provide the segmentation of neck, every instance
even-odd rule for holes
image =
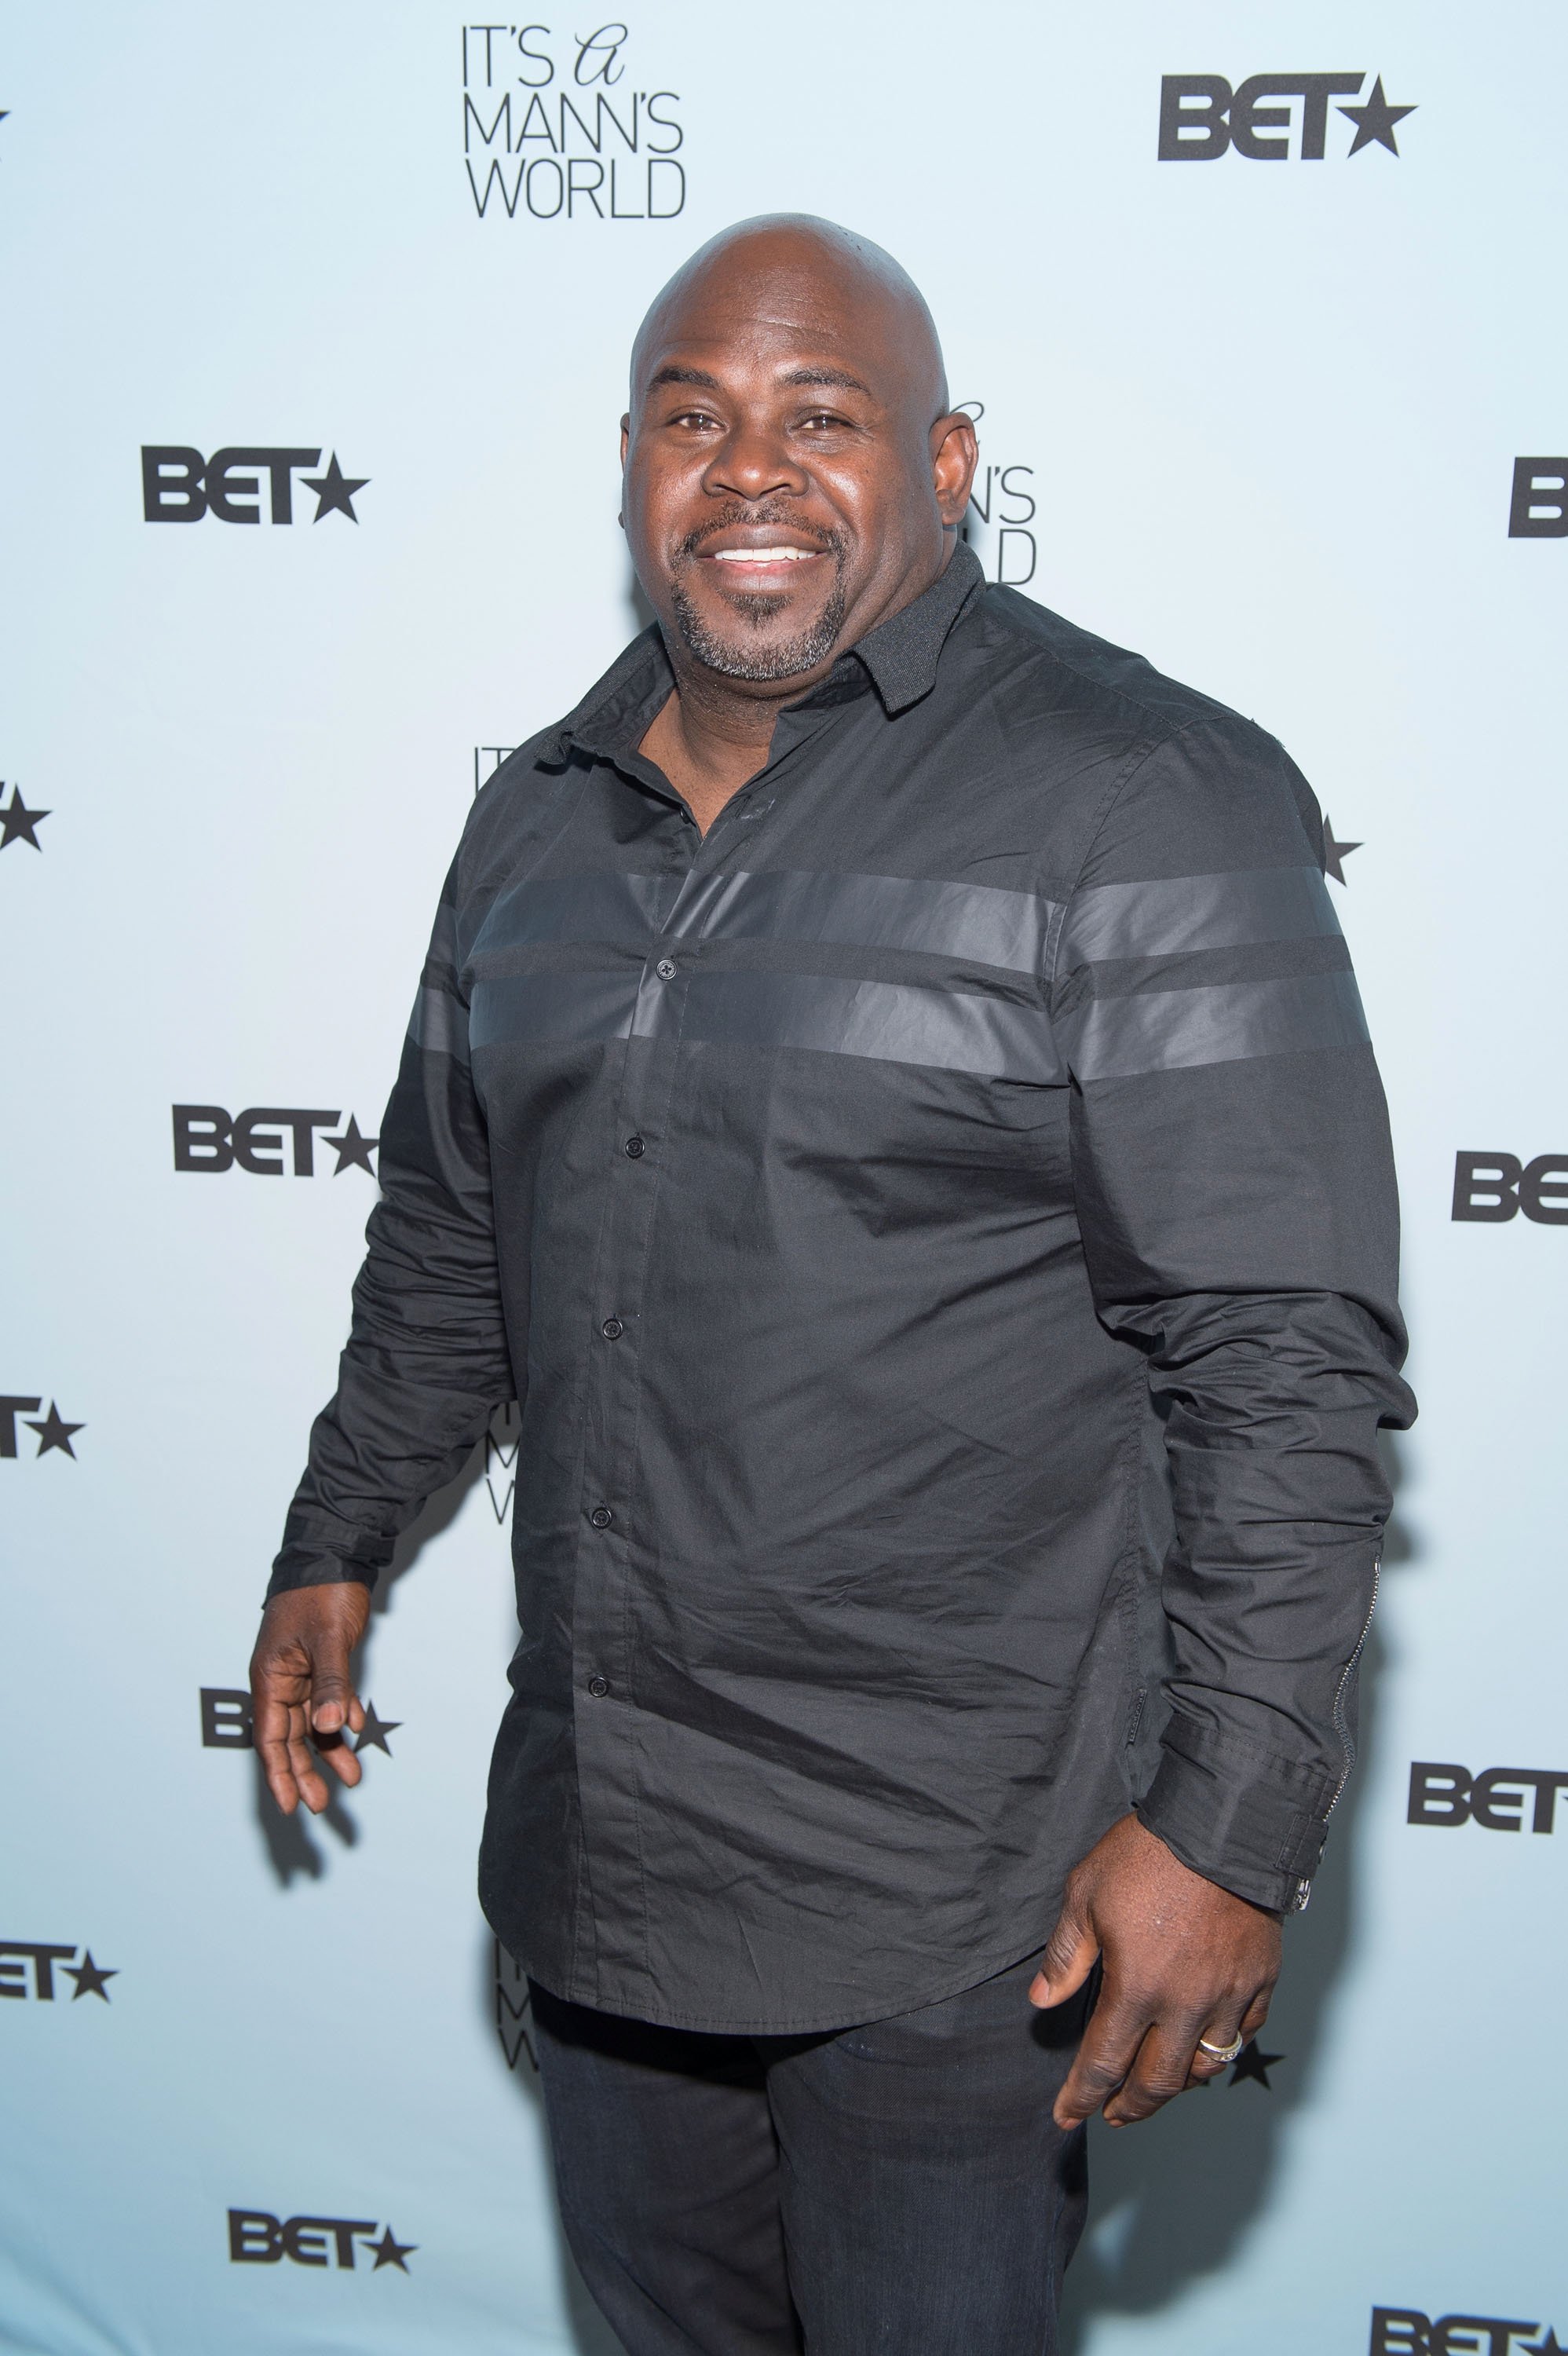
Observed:
[[[732,795],[765,765],[778,710],[816,683],[820,672],[765,684],[736,682],[691,661],[683,648],[670,648],[677,686],[642,739],[641,752],[661,768],[686,802],[703,834]]]
[[[956,544],[956,533],[945,529],[935,567],[927,578],[906,581],[880,607],[845,634],[827,657],[810,670],[782,680],[763,682],[734,680],[696,661],[675,629],[665,624],[665,638],[676,680],[675,689],[642,738],[639,750],[660,768],[686,802],[702,834],[737,791],[765,765],[779,710],[809,691],[828,675],[839,656],[872,628],[923,594],[944,570]]]

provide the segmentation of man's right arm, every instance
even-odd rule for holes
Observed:
[[[469,1066],[466,1003],[458,986],[454,866],[443,897],[396,1085],[384,1118],[379,1153],[381,1194],[368,1224],[366,1258],[353,1290],[353,1318],[335,1397],[313,1425],[307,1468],[290,1510],[251,1667],[256,1742],[274,1796],[287,1814],[303,1799],[315,1811],[326,1805],[327,1790],[310,1755],[311,1737],[344,1783],[357,1783],[359,1770],[342,1736],[363,1722],[350,1676],[350,1656],[368,1620],[369,1591],[402,1531],[432,1494],[457,1474],[496,1405],[515,1395],[496,1266],[488,1142]]]

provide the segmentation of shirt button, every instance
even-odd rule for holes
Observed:
[[[645,1142],[641,1136],[634,1134],[625,1140],[624,1150],[627,1156],[634,1159],[640,1158],[645,1151]]]
[[[608,1681],[602,1676],[595,1676],[588,1681],[588,1691],[593,1697],[602,1698],[609,1694]]]
[[[602,1505],[592,1509],[589,1517],[592,1525],[594,1528],[603,1530],[610,1526],[613,1521],[613,1515],[611,1509]]]
[[[623,1322],[613,1316],[603,1321],[601,1331],[605,1339],[613,1340],[620,1337],[624,1330]]]
[[[658,961],[656,969],[658,977],[667,980],[676,977],[677,968],[674,962],[667,958]]]

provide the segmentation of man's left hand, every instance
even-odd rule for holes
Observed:
[[[1029,1997],[1040,2008],[1060,2005],[1083,1987],[1098,1957],[1104,1965],[1100,1994],[1052,2115],[1062,2128],[1077,2125],[1103,2108],[1108,2125],[1122,2126],[1148,2116],[1188,2086],[1203,2083],[1227,2065],[1199,2050],[1200,2039],[1219,2049],[1258,2034],[1282,1964],[1281,1917],[1237,1897],[1187,1867],[1131,1814],[1110,1829],[1074,1869]]]

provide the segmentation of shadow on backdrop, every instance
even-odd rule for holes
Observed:
[[[517,2095],[542,2136],[544,2132],[542,2090],[535,2061],[527,1978],[496,1940],[487,1932],[477,1945],[475,1958],[482,2008],[496,2027],[498,2065],[509,2070]],[[571,2256],[552,2193],[550,2211],[556,2245],[559,2283],[576,2356],[623,2356],[622,2344],[592,2303]]]
[[[1353,1901],[1364,1804],[1376,1758],[1378,1708],[1383,1646],[1375,1622],[1363,1655],[1357,1766],[1335,1815],[1331,1837],[1307,1912],[1285,1926],[1285,1970],[1259,2047],[1267,2082],[1232,2071],[1130,2130],[1091,2129],[1089,2225],[1067,2277],[1061,2356],[1083,2356],[1094,2323],[1105,2317],[1150,2319],[1237,2258],[1246,2235],[1270,2206],[1292,2117],[1314,2096],[1330,2002],[1354,1941]],[[1382,1554],[1385,1577],[1420,1562],[1420,1542],[1399,1515],[1397,1503]],[[1384,1434],[1384,1459],[1397,1499],[1403,1464],[1398,1440]]]

